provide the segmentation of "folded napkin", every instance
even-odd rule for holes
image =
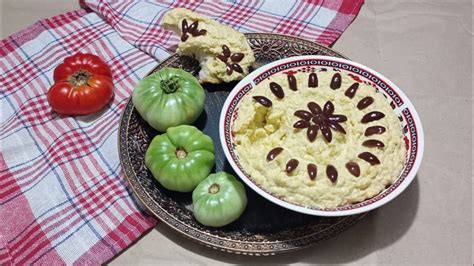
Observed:
[[[99,264],[105,262],[126,248],[141,235],[155,225],[156,221],[146,213],[134,198],[121,169],[117,147],[117,133],[120,115],[136,83],[172,52],[179,39],[159,26],[160,20],[168,9],[184,7],[213,18],[242,32],[270,32],[294,35],[330,46],[351,23],[361,8],[364,0],[312,1],[238,1],[121,1],[88,0],[82,3],[86,8],[39,21],[30,27],[3,40],[0,47],[0,82],[1,96],[0,139],[1,143],[0,164],[0,264]],[[65,57],[78,52],[98,54],[111,66],[115,88],[115,96],[112,102],[104,111],[93,115],[77,117],[64,117],[52,112],[48,104],[46,94],[53,81],[53,70]]]

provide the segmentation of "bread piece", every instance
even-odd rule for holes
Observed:
[[[201,69],[199,73],[199,80],[202,84],[206,82],[213,83],[230,82],[236,80],[240,80],[248,74],[249,68],[255,61],[254,55],[244,35],[230,27],[221,24],[204,16],[183,8],[178,8],[167,12],[164,17],[161,23],[165,29],[173,31],[181,37],[181,42],[178,44],[177,53],[183,55],[195,57],[200,63]]]

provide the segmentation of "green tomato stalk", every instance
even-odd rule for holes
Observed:
[[[168,79],[163,79],[160,73],[161,85],[161,86],[164,92],[168,94],[173,93],[177,91],[179,87],[178,83],[178,79],[176,77],[172,77]]]
[[[220,188],[218,184],[212,184],[209,188],[209,192],[210,194],[214,194],[218,193]]]

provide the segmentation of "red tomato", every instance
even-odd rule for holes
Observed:
[[[84,115],[94,113],[102,109],[111,99],[113,95],[113,85],[111,72],[109,67],[102,59],[95,55],[79,53],[72,56],[65,58],[64,62],[57,67],[54,71],[54,80],[55,82],[48,92],[48,101],[53,110],[60,114],[73,115]]]

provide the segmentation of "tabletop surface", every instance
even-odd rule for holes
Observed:
[[[423,124],[426,144],[423,162],[416,178],[403,194],[388,204],[368,214],[366,218],[339,236],[303,250],[271,257],[245,257],[216,251],[187,240],[161,223],[125,251],[112,260],[110,264],[123,265],[127,264],[142,265],[161,263],[168,265],[195,264],[259,264],[263,263],[332,264],[471,264],[474,251],[472,237],[473,186],[472,181],[472,72],[472,2],[457,0],[426,0],[410,1],[388,0],[367,0],[357,18],[337,42],[333,48],[352,59],[378,71],[396,83],[409,97],[417,109]],[[62,0],[41,0],[41,6],[34,0],[2,0],[0,8],[1,14],[1,37],[4,38],[38,20],[78,8],[78,1]]]

